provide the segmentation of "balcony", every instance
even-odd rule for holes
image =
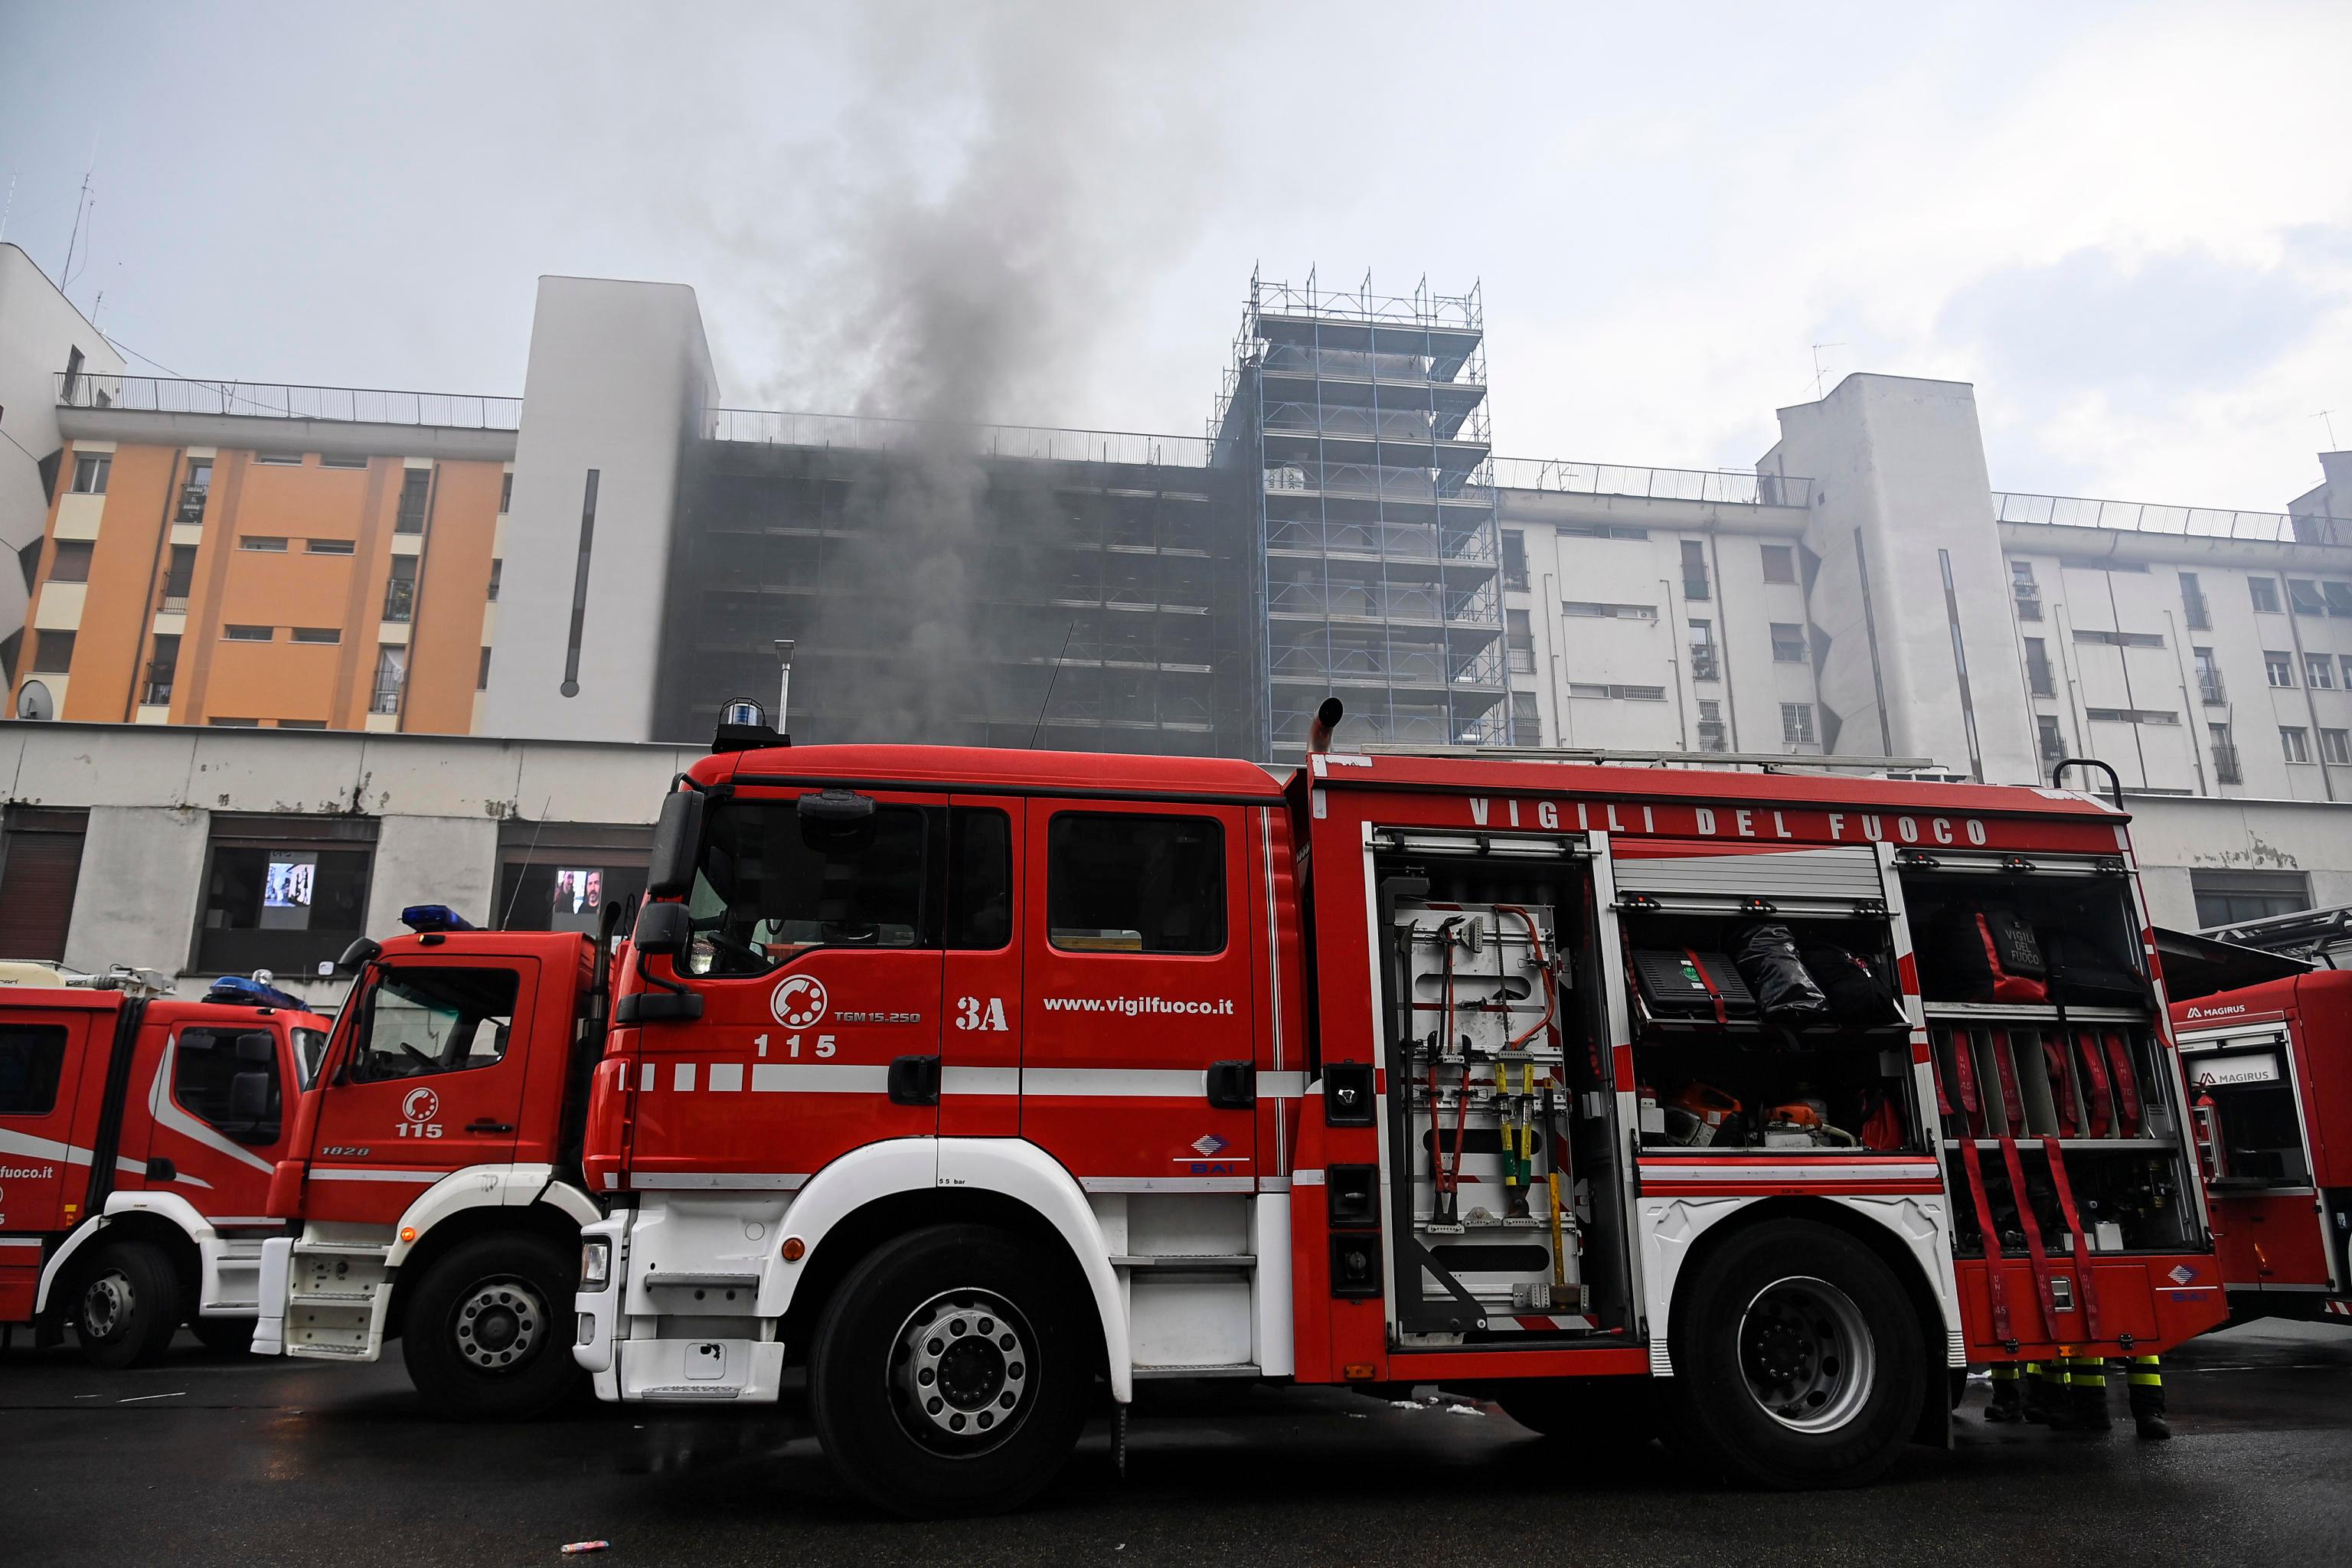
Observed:
[[[401,685],[397,682],[376,684],[373,689],[369,712],[379,715],[397,715],[400,710]]]
[[[1711,644],[1694,644],[1690,649],[1690,668],[1692,679],[1698,681],[1714,681],[1721,679],[1717,649]]]
[[[162,679],[150,679],[142,685],[141,702],[142,706],[168,706],[173,699],[173,680],[168,678]]]
[[[175,524],[202,524],[209,492],[208,486],[188,485],[183,488],[173,519]]]
[[[1511,674],[1533,674],[1536,667],[1535,649],[1531,647],[1511,646],[1507,651],[1508,668]]]
[[[2018,619],[2026,622],[2039,622],[2043,619],[2042,604],[2038,593],[2020,588],[2013,594]]]
[[[413,619],[416,586],[413,580],[394,579],[387,584],[382,619],[387,622],[407,623]]]
[[[2221,784],[2231,785],[2242,784],[2243,781],[2238,748],[2231,742],[2216,742],[2213,747],[2212,753],[2216,782]]]
[[[2205,673],[2199,676],[2199,688],[2202,703],[2208,706],[2226,706],[2227,702],[2224,684],[2218,673]]]

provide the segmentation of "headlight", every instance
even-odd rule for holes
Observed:
[[[611,1245],[609,1239],[601,1237],[583,1238],[581,1254],[580,1288],[584,1293],[604,1290],[610,1279]]]

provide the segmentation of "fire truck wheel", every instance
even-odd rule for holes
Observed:
[[[1073,1449],[1084,1419],[1092,1380],[1084,1347],[1093,1330],[1037,1258],[1003,1232],[979,1226],[942,1226],[910,1233],[880,1247],[854,1268],[828,1302],[811,1345],[810,1402],[821,1444],[840,1477],[882,1510],[909,1517],[1007,1510],[1022,1504],[1051,1480]]]
[[[1898,1458],[1914,1430],[1927,1386],[1927,1359],[1917,1315],[1893,1272],[1868,1247],[1836,1229],[1809,1221],[1782,1219],[1746,1229],[1706,1255],[1679,1288],[1672,1342],[1675,1374],[1664,1384],[1680,1449],[1715,1468],[1754,1483],[1790,1489],[1861,1485],[1875,1478]]]
[[[508,1234],[480,1236],[461,1243],[431,1265],[404,1308],[404,1358],[414,1385],[436,1412],[466,1420],[524,1420],[546,1415],[569,1395],[583,1374],[571,1353],[572,1303],[576,1290],[576,1253],[541,1236]]]
[[[220,1355],[239,1355],[248,1352],[257,1325],[256,1320],[249,1318],[200,1318],[191,1320],[189,1327],[198,1340],[207,1350]]]
[[[73,1320],[85,1358],[96,1366],[117,1369],[150,1364],[163,1358],[182,1319],[180,1281],[168,1258],[153,1244],[127,1240],[106,1247],[83,1273]]]

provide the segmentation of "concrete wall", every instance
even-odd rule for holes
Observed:
[[[91,805],[65,953],[67,965],[99,973],[118,963],[176,974],[189,966],[205,857],[210,813],[183,805]]]
[[[2309,879],[2315,908],[2352,904],[2352,805],[2280,801],[2233,801],[2138,795],[2126,797],[2133,821],[2129,828],[2157,923],[2181,930],[2198,930],[2190,872],[2198,869],[2303,871]]]
[[[680,286],[551,277],[540,281],[515,458],[514,484],[501,549],[508,566],[501,590],[496,656],[481,709],[481,730],[498,735],[636,741],[653,734],[663,616],[683,447],[718,395],[694,291]],[[581,626],[572,626],[586,481],[591,469],[599,477]],[[567,668],[575,635],[579,645],[576,674]]]

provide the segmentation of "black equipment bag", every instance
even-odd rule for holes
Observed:
[[[1975,1003],[2000,1002],[2033,1005],[2046,1003],[2048,966],[2035,931],[2013,910],[2001,906],[1950,909],[1936,924],[1933,940],[1922,949],[1923,989],[1934,999]]]
[[[1860,1028],[1879,1027],[1908,1021],[1895,987],[1874,962],[1842,947],[1822,943],[1801,948],[1802,961],[1825,996],[1832,1015],[1843,1025]]]
[[[1757,1016],[1756,1001],[1732,963],[1724,953],[1678,950],[1635,950],[1633,955],[1634,979],[1651,1013],[1658,1018],[1683,1021],[1752,1021]]]
[[[1832,1022],[1831,1005],[1802,961],[1792,932],[1785,923],[1759,920],[1734,929],[1729,943],[1734,964],[1754,995],[1765,1018],[1785,1026],[1797,1026]]]

